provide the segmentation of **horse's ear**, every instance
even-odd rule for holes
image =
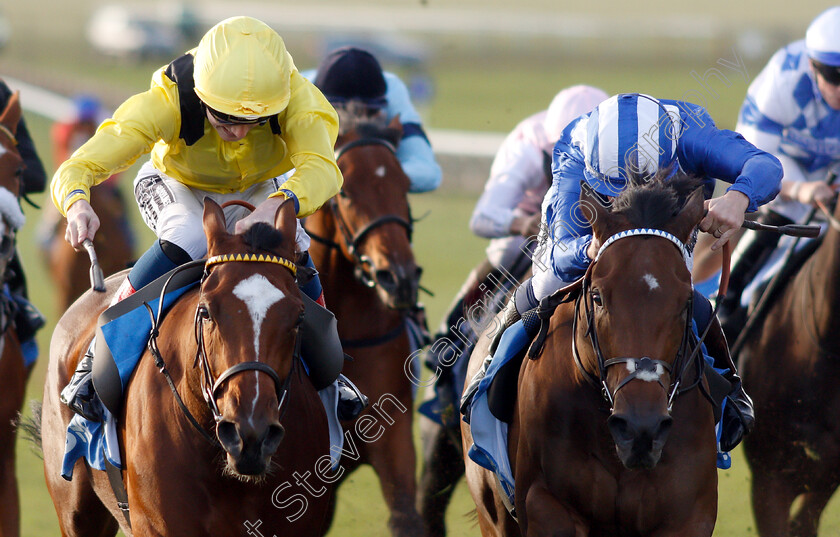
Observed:
[[[606,205],[604,201],[594,190],[591,186],[584,181],[580,181],[580,186],[581,190],[580,205],[581,212],[591,226],[595,237],[602,240],[611,234],[609,230],[611,221],[613,219],[610,208]]]
[[[296,215],[294,209],[294,202],[290,199],[285,199],[277,208],[274,217],[274,227],[281,231],[290,231],[293,236],[296,231]]]
[[[203,224],[204,231],[208,241],[208,251],[212,249],[211,245],[217,237],[227,233],[224,212],[220,205],[210,198],[205,196],[204,201]]]
[[[17,126],[22,116],[22,111],[19,99],[19,92],[15,91],[9,99],[5,108],[0,116],[0,123],[14,134],[16,134]]]
[[[688,241],[693,230],[697,226],[704,216],[705,211],[704,204],[704,188],[701,186],[693,191],[674,220],[674,234],[684,242]]]

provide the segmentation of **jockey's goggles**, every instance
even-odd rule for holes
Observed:
[[[840,85],[840,66],[833,66],[822,63],[812,59],[812,64],[814,68],[828,84],[836,86]]]
[[[206,109],[210,114],[219,124],[226,125],[263,125],[268,121],[269,117],[252,116],[244,117],[226,114],[218,111],[210,107],[205,105]]]

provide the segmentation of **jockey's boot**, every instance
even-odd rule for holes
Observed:
[[[765,232],[749,231],[743,236],[736,252],[738,256],[730,274],[728,290],[722,300],[718,313],[719,319],[728,340],[735,341],[746,321],[747,313],[747,308],[741,305],[741,294],[749,283],[755,278],[777,246],[780,238],[778,234]],[[791,224],[791,220],[772,211],[765,211],[759,216],[758,221],[765,224],[777,226]]]
[[[340,420],[347,421],[355,419],[368,406],[368,399],[345,375],[339,375],[335,382],[338,393],[337,413]],[[298,273],[298,284],[301,291],[318,304],[326,309],[324,294],[318,273],[308,252],[304,252],[297,257]],[[340,341],[338,334],[334,332],[323,336],[325,341]],[[336,325],[334,319],[326,330],[336,331]],[[342,351],[341,361],[344,357]],[[315,358],[310,355],[310,359]]]
[[[717,319],[713,318],[711,326],[704,341],[707,349],[714,362],[714,368],[727,370],[722,376],[731,383],[732,389],[728,395],[721,419],[720,451],[729,452],[737,446],[745,435],[750,433],[754,429],[755,417],[753,403],[750,397],[746,394],[729,351],[725,335]]]
[[[77,365],[76,369],[69,382],[61,392],[60,400],[76,413],[88,420],[100,423],[104,418],[104,406],[94,388],[92,376],[93,361],[96,342],[95,334],[88,348],[84,355]],[[127,277],[112,299],[111,306],[133,294],[136,291]]]
[[[532,280],[528,279],[519,287],[515,291],[503,310],[502,325],[494,336],[485,359],[465,389],[461,400],[460,409],[461,414],[465,417],[465,421],[469,422],[469,416],[471,404],[481,382],[485,377],[491,365],[500,342],[506,330],[519,321],[524,313],[540,305],[533,293]]]
[[[111,300],[110,307],[130,296],[137,290],[171,270],[192,260],[191,256],[180,247],[166,240],[158,239],[138,260]],[[93,387],[92,374],[92,366],[96,340],[95,334],[87,351],[78,364],[76,370],[67,386],[62,390],[60,398],[63,403],[82,416],[92,421],[101,421],[104,415],[104,408]]]

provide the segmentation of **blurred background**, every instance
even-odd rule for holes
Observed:
[[[506,133],[527,116],[546,108],[559,89],[580,83],[598,86],[611,94],[632,91],[705,104],[720,128],[733,128],[748,85],[778,47],[803,37],[808,23],[829,4],[812,0],[745,2],[722,0],[684,2],[603,0],[599,2],[468,0],[267,1],[109,2],[97,0],[15,0],[0,4],[0,75],[20,90],[25,116],[49,174],[60,164],[51,160],[50,124],[71,112],[70,97],[83,93],[98,96],[111,110],[129,96],[148,88],[151,72],[195,45],[206,29],[230,15],[249,15],[262,19],[281,34],[299,69],[314,68],[326,52],[349,42],[372,50],[386,69],[398,73],[410,88],[445,174],[440,191],[412,196],[414,215],[428,215],[416,226],[415,254],[425,270],[423,284],[436,294],[424,298],[433,330],[470,269],[483,257],[484,241],[471,235],[466,224],[487,176],[492,156]],[[351,476],[338,495],[338,515],[331,536],[385,535],[387,514],[372,472],[363,469]],[[28,222],[19,240],[33,301],[49,317],[49,326],[40,332],[41,357],[28,386],[28,399],[40,399],[51,329],[61,312],[53,301],[53,290],[36,243],[36,229],[42,211],[25,206]],[[23,535],[37,537],[58,535],[54,510],[44,484],[42,463],[22,441],[18,444],[18,472],[22,497]],[[738,450],[731,470],[720,472],[720,508],[716,536],[755,535],[748,495],[749,471]],[[462,484],[448,513],[451,536],[479,535],[470,515],[473,504]],[[835,501],[825,514],[821,536],[840,535],[840,508]],[[142,252],[153,238],[131,206],[131,216]],[[133,169],[123,175],[122,187],[129,194]],[[43,194],[32,199],[42,207],[51,202]]]

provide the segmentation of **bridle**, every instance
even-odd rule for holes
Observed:
[[[197,348],[192,367],[200,367],[202,372],[202,395],[217,424],[223,419],[216,402],[217,394],[226,381],[238,374],[249,371],[266,374],[273,380],[281,419],[288,408],[287,402],[290,385],[297,363],[300,359],[300,337],[296,338],[291,369],[285,380],[281,380],[278,374],[270,365],[257,361],[238,362],[215,377],[211,366],[204,338],[203,323],[209,319],[209,312],[201,299],[200,293],[194,318],[194,332]],[[204,264],[204,272],[199,285],[203,285],[214,266],[225,263],[238,262],[271,263],[282,266],[296,276],[297,268],[293,262],[283,257],[263,254],[230,254],[215,256],[185,264],[171,274],[162,288],[156,317],[148,302],[144,302],[152,320],[152,326],[148,346],[155,359],[155,364],[165,377],[181,409],[194,427],[212,444],[218,446],[218,442],[201,426],[183,402],[168,371],[157,345],[158,330],[163,314],[163,298],[169,284],[177,273]]]
[[[675,396],[691,389],[700,383],[705,362],[703,359],[696,360],[700,347],[697,341],[692,352],[692,345],[696,340],[692,331],[693,293],[689,297],[685,305],[686,318],[681,342],[673,364],[648,357],[619,357],[607,359],[602,352],[594,319],[594,310],[590,288],[593,268],[605,250],[616,241],[625,238],[639,236],[652,236],[666,239],[679,249],[684,259],[688,259],[690,255],[685,245],[679,238],[665,231],[646,228],[640,228],[620,232],[610,237],[601,247],[582,280],[582,289],[575,302],[575,309],[572,324],[572,351],[576,365],[588,382],[599,389],[613,412],[616,393],[630,382],[645,374],[656,374],[657,381],[666,393],[668,401],[668,412],[671,412]],[[580,357],[577,340],[577,323],[581,306],[587,323],[586,335],[597,358],[598,375],[586,370]],[[607,384],[607,368],[619,364],[631,365],[634,369],[611,391]],[[698,375],[692,384],[680,389],[684,374],[688,367],[693,361],[697,366]],[[671,378],[670,386],[666,387],[660,379],[659,367],[670,374],[676,372]]]
[[[393,214],[388,214],[378,217],[357,230],[351,228],[342,214],[337,197],[347,197],[343,191],[336,196],[330,199],[328,205],[339,230],[345,248],[352,257],[355,265],[354,273],[357,279],[367,287],[375,287],[377,283],[374,264],[370,257],[359,252],[359,247],[362,242],[372,231],[389,224],[396,224],[406,230],[409,242],[411,242],[413,233],[413,221],[409,215],[409,219]],[[336,162],[354,148],[377,145],[387,148],[392,154],[396,155],[396,149],[394,145],[386,140],[374,137],[364,137],[352,141],[342,146],[336,150]],[[341,250],[342,246],[328,238],[322,237],[307,230],[308,235],[314,240],[331,248]]]

